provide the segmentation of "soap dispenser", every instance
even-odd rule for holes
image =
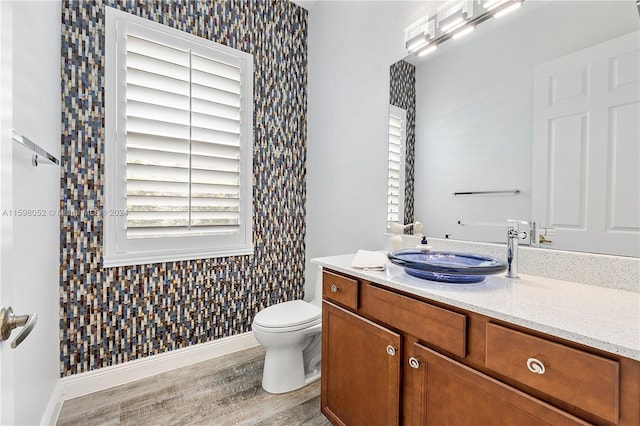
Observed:
[[[430,251],[433,249],[431,245],[429,245],[427,240],[426,237],[427,236],[423,236],[421,241],[420,244],[417,245],[416,248],[421,250],[424,251]]]

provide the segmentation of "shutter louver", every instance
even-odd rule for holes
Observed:
[[[388,173],[387,196],[387,222],[393,222],[404,223],[404,217],[401,217],[404,192],[404,150],[406,113],[402,110],[391,106],[389,116],[388,130],[389,134],[388,155]]]
[[[183,50],[128,34],[126,45],[126,181],[127,210],[126,231],[128,239],[192,235],[238,234],[240,223],[241,72],[239,67],[230,65]]]

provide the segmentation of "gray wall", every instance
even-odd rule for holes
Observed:
[[[319,1],[311,8],[309,22],[309,79],[307,197],[307,284],[315,280],[315,267],[309,267],[309,258],[354,252],[360,249],[382,249],[382,236],[386,227],[387,132],[389,93],[389,66],[406,55],[403,43],[404,28],[422,16],[426,2],[377,1],[329,2]]]

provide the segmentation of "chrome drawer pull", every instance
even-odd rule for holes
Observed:
[[[539,374],[541,375],[545,373],[545,367],[543,363],[539,360],[535,358],[528,358],[527,363],[527,367],[532,373]]]
[[[396,350],[393,346],[389,345],[388,345],[386,349],[387,353],[391,356],[395,356],[396,352]]]
[[[336,293],[338,290],[337,286],[334,284],[333,286],[332,284],[330,288],[331,292]]]
[[[411,368],[417,369],[420,367],[420,363],[419,360],[414,357],[410,357],[408,361],[409,364]]]

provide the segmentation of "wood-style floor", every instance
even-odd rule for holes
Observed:
[[[254,348],[167,372],[148,378],[64,402],[57,424],[62,425],[284,425],[330,425],[328,421],[320,412],[320,380],[299,390],[285,394],[273,395],[263,390],[261,385],[264,351],[261,347]]]

